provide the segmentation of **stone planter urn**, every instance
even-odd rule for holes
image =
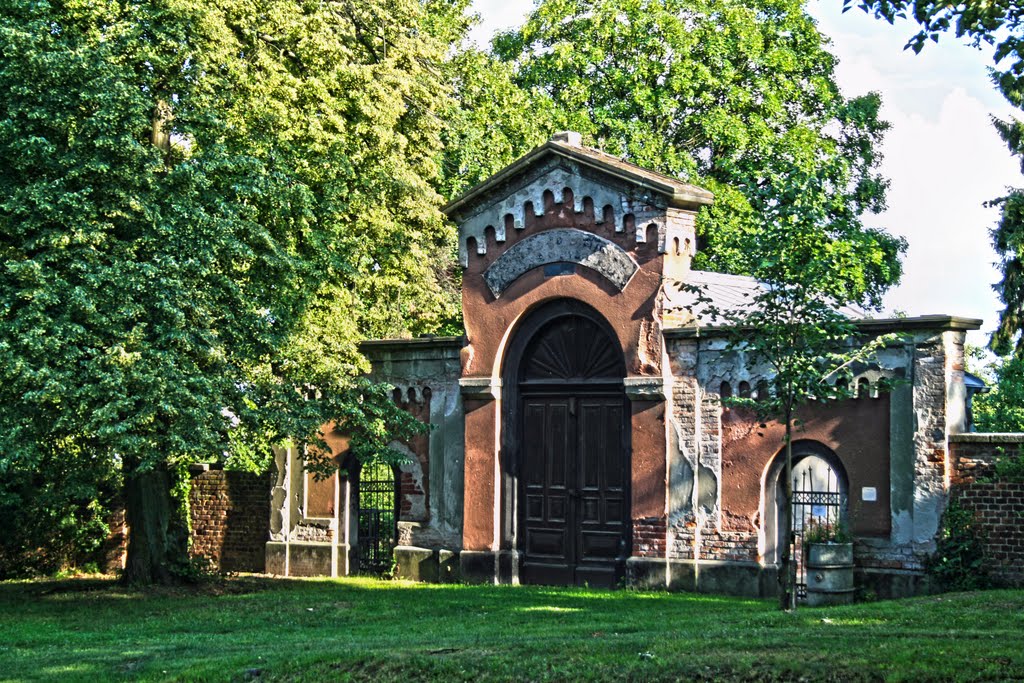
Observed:
[[[814,542],[807,545],[806,569],[807,606],[816,606],[848,604],[853,602],[854,595],[853,572],[853,543]]]

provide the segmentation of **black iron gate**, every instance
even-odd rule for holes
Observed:
[[[801,467],[802,471],[794,476],[792,506],[792,551],[791,556],[795,562],[797,596],[798,600],[805,600],[807,595],[805,546],[804,541],[805,533],[815,526],[826,526],[834,528],[841,524],[845,517],[846,495],[835,471],[828,466],[825,485],[819,490],[815,490],[814,477],[809,469]]]
[[[377,463],[364,466],[360,473],[358,488],[358,533],[359,569],[361,573],[384,574],[392,568],[393,552],[397,542],[398,504],[396,474],[388,464]]]

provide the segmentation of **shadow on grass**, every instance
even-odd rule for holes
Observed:
[[[0,585],[0,679],[127,680],[315,680],[343,678],[353,680],[657,680],[681,678],[699,680],[859,680],[914,678],[1024,677],[1024,657],[1018,650],[1024,623],[1024,591],[958,595],[782,614],[769,602],[704,595],[532,587],[412,584],[361,578],[296,580],[245,576],[193,586],[132,591],[105,580],[39,581]],[[994,603],[1005,606],[1000,617],[984,606]]]

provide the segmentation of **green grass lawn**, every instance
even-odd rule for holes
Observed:
[[[188,589],[124,590],[107,581],[0,583],[0,680],[401,680],[838,680],[1024,680],[1024,591],[991,591],[779,613],[771,602],[684,594],[529,587],[430,585],[360,579],[328,580],[272,580],[241,578]]]

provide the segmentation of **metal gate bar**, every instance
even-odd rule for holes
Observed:
[[[796,564],[796,584],[798,600],[805,600],[807,593],[804,534],[814,524],[838,525],[845,515],[845,497],[841,491],[837,477],[833,469],[829,467],[826,487],[826,491],[815,491],[811,475],[808,470],[804,470],[800,482],[795,476],[793,483],[792,513],[790,517],[792,521],[792,539],[793,545],[791,555]]]
[[[363,467],[360,474],[358,493],[358,533],[359,569],[361,573],[384,574],[392,568],[393,553],[397,540],[398,499],[395,473],[389,465],[377,463]]]

